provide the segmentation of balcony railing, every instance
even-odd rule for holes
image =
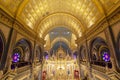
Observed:
[[[32,66],[28,65],[23,67],[17,68],[17,73],[21,73],[25,71],[30,70],[30,67]]]
[[[86,61],[80,60],[80,63],[84,65],[86,65]]]
[[[103,67],[113,68],[112,67],[112,63],[111,62],[99,61],[92,60],[91,63],[91,64],[96,65]]]
[[[32,64],[29,62],[19,62],[17,63],[12,63],[11,68],[11,69],[15,69],[15,67],[19,68],[22,67]]]
[[[104,73],[107,72],[108,68],[110,70],[112,67],[112,63],[110,62],[100,61],[96,61],[92,60],[91,63],[91,67],[96,70],[100,71]]]
[[[90,66],[94,69],[104,73],[106,72],[106,68],[101,66],[91,64],[93,65]]]

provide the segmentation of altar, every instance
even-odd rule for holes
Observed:
[[[45,64],[43,66],[43,71],[46,71],[47,72],[46,76],[47,74],[47,78],[49,78],[51,80],[68,80],[66,79],[70,80],[74,79],[74,71],[77,70],[79,71],[79,67],[77,62],[75,58],[74,60],[69,54],[65,53],[61,47],[60,47],[56,53],[56,55],[53,54],[51,58],[49,59],[45,59]]]

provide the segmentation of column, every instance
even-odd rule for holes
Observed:
[[[115,55],[116,52],[115,51],[114,38],[112,31],[110,27],[107,27],[105,30],[105,34],[108,44],[109,49],[110,51],[110,55],[112,56],[110,56],[112,64],[112,69],[115,70],[116,70],[116,64],[117,66],[116,62],[117,63],[115,59],[117,59]]]
[[[6,60],[6,63],[5,68],[8,69],[9,72],[11,70],[11,66],[12,62],[11,55],[13,51],[14,46],[16,41],[17,33],[17,31],[12,28],[11,28],[8,40],[6,47],[5,53],[4,56],[7,56],[5,62]]]

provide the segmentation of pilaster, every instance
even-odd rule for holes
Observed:
[[[6,61],[5,69],[6,67],[9,71],[11,68],[11,66],[12,62],[11,64],[12,60],[11,57],[13,52],[13,48],[14,48],[17,35],[16,29],[15,31],[12,27],[10,33],[9,37],[6,48],[6,53],[5,53],[7,57],[5,58],[7,58]]]
[[[114,37],[111,29],[110,26],[106,28],[104,32],[105,32],[106,39],[108,43],[107,42],[110,52],[110,56],[112,64],[112,69],[116,71],[117,65],[116,67],[117,63],[115,59],[116,59],[115,52],[116,54],[114,42]]]

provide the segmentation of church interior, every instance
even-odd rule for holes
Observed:
[[[0,0],[0,80],[120,80],[120,0]]]

